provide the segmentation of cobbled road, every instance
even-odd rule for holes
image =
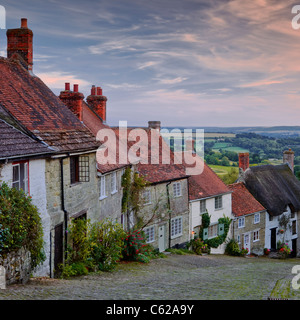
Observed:
[[[0,291],[0,300],[163,300],[266,300],[271,297],[276,298],[283,298],[291,300],[300,300],[300,290],[294,290],[291,285],[292,273],[292,267],[300,264],[300,259],[290,259],[282,260],[263,257],[233,257],[222,255],[209,255],[205,256],[189,255],[179,255],[169,254],[164,258],[156,259],[147,264],[135,263],[120,263],[116,270],[108,273],[95,273],[67,280],[63,279],[33,278],[25,285],[11,285]]]

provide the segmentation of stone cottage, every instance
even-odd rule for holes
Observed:
[[[19,172],[20,176],[27,171],[27,177],[30,181],[28,190],[26,190],[26,183],[22,185],[27,192],[36,192],[41,200],[38,208],[42,215],[46,216],[48,220],[45,236],[48,239],[45,244],[45,250],[47,257],[46,264],[42,267],[40,275],[53,276],[59,265],[64,259],[65,248],[67,241],[67,230],[70,219],[85,215],[92,220],[99,218],[98,185],[96,163],[96,152],[100,145],[92,134],[58,97],[33,73],[32,44],[33,32],[27,27],[27,19],[22,19],[20,28],[7,30],[7,58],[0,57],[0,92],[1,118],[40,145],[49,153],[38,160],[28,162],[11,168],[7,167],[2,173],[6,175],[5,180],[12,181],[13,175]]]
[[[265,241],[266,211],[264,207],[255,199],[242,182],[238,182],[228,186],[232,191],[232,212],[234,216],[232,223],[232,238],[238,242],[240,249],[247,248],[249,254],[264,255]]]
[[[239,181],[243,182],[252,195],[258,200],[267,211],[266,217],[265,234],[265,247],[275,251],[279,241],[287,243],[293,251],[293,255],[299,255],[299,247],[300,247],[298,235],[300,203],[300,182],[295,176],[293,170],[293,153],[289,150],[289,156],[284,158],[284,163],[280,165],[268,165],[248,167],[244,167],[241,171]],[[287,159],[291,161],[288,164]]]

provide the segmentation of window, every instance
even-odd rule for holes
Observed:
[[[144,231],[146,238],[146,243],[150,243],[155,241],[155,230],[154,226],[150,226],[152,227],[148,227],[144,229]]]
[[[273,215],[272,217],[269,213],[269,221],[273,221]]]
[[[254,224],[256,224],[260,222],[260,213],[256,213],[254,216]]]
[[[237,242],[240,243],[240,235],[237,235]]]
[[[218,235],[218,224],[212,224],[214,225],[210,225],[208,228],[208,239],[217,237]]]
[[[293,220],[292,223],[292,235],[296,234],[297,233],[296,228],[296,220]]]
[[[257,230],[253,232],[253,242],[258,241],[259,241],[259,230]]]
[[[245,226],[245,217],[242,217],[238,219],[238,228],[246,227]]]
[[[200,214],[207,212],[206,211],[206,200],[201,200],[200,203]]]
[[[21,163],[13,164],[13,172],[12,187],[18,190],[22,189],[25,193],[29,193],[29,188],[28,169],[28,162],[23,162]]]
[[[181,196],[181,183],[179,182],[177,182],[173,184],[173,191],[174,197],[178,197]]]
[[[106,199],[106,178],[105,176],[101,176],[100,185],[100,200],[104,199],[105,197]]]
[[[144,204],[146,205],[151,204],[151,194],[150,190],[146,190],[143,192],[143,196]]]
[[[215,198],[215,209],[221,209],[223,207],[222,202],[222,196],[219,196]]]
[[[111,175],[111,192],[112,194],[117,192],[117,177],[116,172],[113,172]]]
[[[179,218],[175,218],[171,219],[171,236],[172,238],[177,237],[181,235],[182,235],[182,217],[177,217]]]
[[[89,157],[87,156],[73,156],[71,157],[70,158],[70,168],[71,184],[73,184],[79,182],[89,182]]]

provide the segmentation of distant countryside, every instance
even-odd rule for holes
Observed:
[[[300,136],[299,127],[274,127],[270,128],[227,128],[233,132],[219,132],[217,127],[215,132],[208,132],[210,129],[204,129],[204,157],[205,161],[226,184],[234,183],[238,176],[238,153],[249,152],[250,162],[250,166],[258,165],[271,164],[275,165],[282,163],[283,151],[291,149],[295,152],[294,173],[300,181]],[[200,151],[203,145],[196,144],[196,152]],[[174,145],[177,145],[175,140]]]

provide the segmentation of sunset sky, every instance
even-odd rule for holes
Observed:
[[[34,72],[57,94],[64,89],[64,82],[78,83],[80,91],[87,97],[90,93],[91,85],[101,86],[108,99],[107,106],[108,125],[118,125],[119,120],[127,120],[129,125],[146,125],[149,120],[160,120],[163,126],[253,126],[300,125],[300,30],[293,30],[291,22],[294,15],[291,11],[293,6],[300,3],[288,0],[211,0],[59,0],[1,0],[0,4],[6,8],[6,28],[20,27],[20,18],[28,18],[28,26],[34,33]],[[6,57],[6,39],[5,30],[0,30],[0,54]]]

